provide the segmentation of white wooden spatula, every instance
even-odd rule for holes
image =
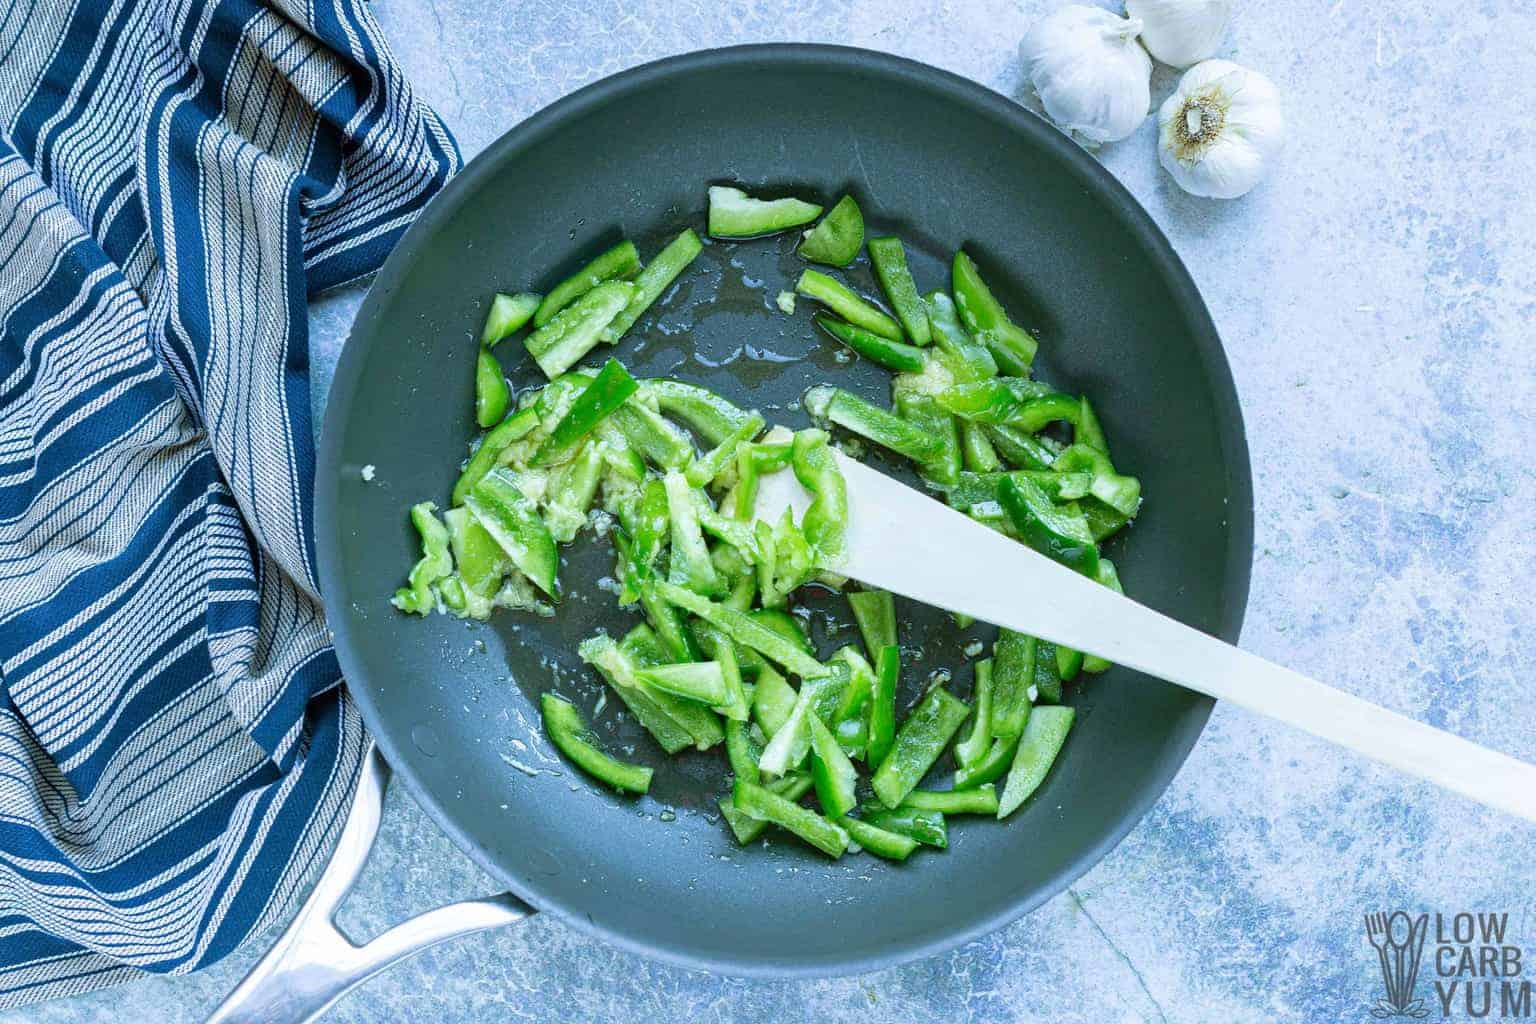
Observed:
[[[865,584],[1099,656],[1280,721],[1519,817],[1536,822],[1536,767],[1406,717],[1252,655],[1132,601],[899,482],[837,453],[848,491],[849,525],[846,557],[839,565],[827,567]],[[763,477],[755,511],[759,517],[775,520],[787,504],[802,513],[809,497],[789,471]]]

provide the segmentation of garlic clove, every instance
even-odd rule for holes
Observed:
[[[1226,60],[1207,60],[1188,70],[1158,112],[1160,163],[1183,189],[1195,195],[1216,198],[1235,198],[1247,193],[1260,181],[1283,145],[1284,123],[1278,91],[1265,76]]]
[[[1150,86],[1151,60],[1136,40],[1143,24],[1099,8],[1071,4],[1038,21],[1024,36],[1020,49],[1026,72],[1049,118],[1092,143],[1119,141],[1134,132],[1151,110]]]
[[[1153,57],[1164,63],[1181,69],[1211,57],[1219,47],[1224,37],[1231,11],[1231,0],[1125,0],[1128,17],[1142,20],[1141,42]]]

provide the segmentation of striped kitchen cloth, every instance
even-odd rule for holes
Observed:
[[[409,90],[362,0],[12,0],[0,5],[0,1007],[76,993],[149,972],[180,973],[217,961],[285,910],[339,833],[364,745],[363,726],[343,691],[317,597],[311,524],[313,471],[306,296],[375,270],[413,217],[460,164],[452,137]]]

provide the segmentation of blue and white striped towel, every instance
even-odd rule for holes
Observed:
[[[414,215],[459,166],[455,144],[432,112],[414,99],[361,0],[12,0],[0,5],[0,1007],[84,991],[147,972],[181,973],[220,959],[281,912],[329,849],[342,821],[364,743],[361,722],[344,695],[317,599],[311,527],[313,462],[306,295],[374,271]]]

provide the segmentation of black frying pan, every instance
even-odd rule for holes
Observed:
[[[947,853],[922,852],[900,866],[857,855],[831,863],[784,837],[738,849],[713,809],[727,774],[720,752],[665,758],[611,700],[596,724],[607,742],[658,768],[651,796],[637,802],[604,791],[551,757],[538,732],[537,695],[554,687],[591,712],[601,685],[575,658],[574,644],[597,627],[628,624],[596,580],[612,570],[607,545],[585,538],[566,554],[566,605],[553,622],[505,612],[486,625],[398,615],[387,601],[416,555],[405,509],[423,497],[444,501],[474,431],[471,412],[476,333],[494,290],[545,289],[620,236],[635,238],[646,256],[687,223],[701,230],[706,185],[726,181],[831,200],[851,189],[874,232],[902,236],[921,288],[945,285],[948,255],[963,243],[1015,316],[1042,336],[1041,376],[1094,397],[1121,466],[1143,479],[1147,512],[1109,548],[1133,597],[1231,642],[1238,637],[1251,561],[1251,482],[1239,406],[1215,330],[1188,274],[1147,214],[1106,171],[1053,128],[987,89],[926,66],[867,51],[801,45],[747,47],[691,54],[622,73],[564,99],[515,128],[469,165],[416,222],[374,282],[335,374],[321,447],[316,520],[322,583],[343,669],[380,747],[432,816],[486,869],[532,905],[637,952],[732,974],[841,974],[935,953],[1002,925],[1048,899],[1112,848],[1160,794],[1201,732],[1211,701],[1119,668],[1070,689],[1081,720],[1046,787],[1009,820],[955,819]],[[838,361],[803,309],[791,319],[772,307],[800,267],[788,238],[709,246],[672,295],[639,322],[615,353],[638,375],[670,374],[701,382],[792,427],[805,424],[796,401],[808,385],[829,379],[886,402],[886,372]],[[988,627],[958,633],[943,615],[901,603],[903,642],[924,651],[904,671],[909,699],[937,668],[951,668],[962,696],[971,684],[961,646]],[[822,653],[853,638],[836,598],[811,597]],[[538,382],[512,341],[500,353],[517,385]],[[862,262],[850,274],[869,294],[879,294]]]

